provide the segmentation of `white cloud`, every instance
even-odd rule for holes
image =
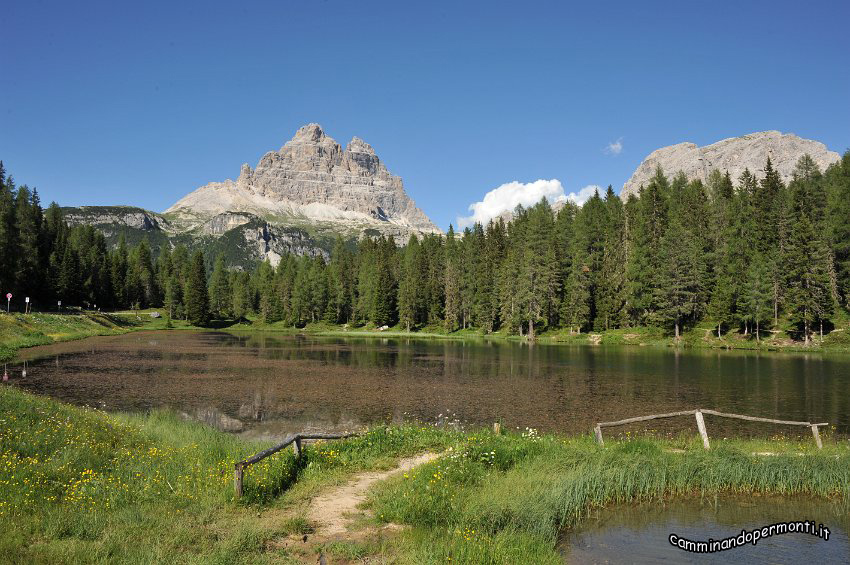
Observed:
[[[600,188],[596,185],[588,185],[577,192],[565,193],[562,183],[557,179],[546,180],[540,179],[530,183],[523,183],[516,181],[504,184],[488,192],[481,201],[471,204],[468,208],[472,215],[457,218],[457,224],[460,229],[478,222],[483,224],[505,212],[512,212],[518,204],[527,207],[535,205],[544,197],[551,203],[566,201],[571,201],[580,206],[593,195],[594,191]]]
[[[605,150],[606,154],[618,155],[622,152],[623,146],[623,142],[622,144],[623,137],[619,137],[615,142],[610,142],[607,146]]]
[[[594,193],[598,191],[602,194],[603,190],[599,185],[588,185],[576,192],[572,192],[558,200],[567,200],[571,201],[579,206],[581,206],[594,195]]]

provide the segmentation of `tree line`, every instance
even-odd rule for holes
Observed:
[[[609,186],[604,195],[597,193],[581,207],[567,201],[556,210],[545,200],[528,208],[517,207],[510,222],[499,219],[442,235],[411,236],[402,248],[390,237],[366,237],[353,244],[338,238],[329,258],[285,255],[275,267],[266,261],[250,271],[230,268],[221,256],[213,260],[183,246],[152,251],[146,240],[129,248],[123,240],[109,251],[102,234],[88,226],[67,227],[55,203],[42,213],[36,190],[19,187],[3,171],[0,204],[0,289],[27,292],[44,301],[63,299],[68,304],[102,308],[163,307],[171,317],[204,324],[214,318],[227,319],[256,317],[262,322],[301,326],[313,322],[400,327],[409,330],[438,327],[450,331],[469,328],[534,336],[541,331],[556,329],[581,332],[650,325],[664,327],[677,338],[684,329],[708,319],[719,335],[732,330],[759,338],[767,327],[777,328],[785,319],[801,341],[830,330],[838,309],[847,308],[850,297],[850,151],[823,173],[808,155],[801,158],[787,186],[768,159],[762,172],[746,171],[736,180],[715,170],[706,181],[688,181],[681,173],[669,179],[662,170],[624,203]]]

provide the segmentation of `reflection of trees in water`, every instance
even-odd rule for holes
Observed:
[[[156,340],[111,338],[74,347],[65,344],[60,358],[32,360],[27,379],[14,378],[20,385],[81,404],[105,402],[110,409],[141,410],[163,405],[190,413],[204,410],[238,420],[247,428],[268,429],[278,426],[335,426],[400,420],[406,416],[431,421],[439,414],[452,413],[468,423],[487,424],[500,419],[507,426],[527,426],[568,433],[587,433],[594,421],[699,407],[782,419],[827,421],[847,428],[850,411],[848,390],[850,359],[779,354],[761,355],[732,352],[538,345],[501,341],[433,341],[387,338],[322,338],[255,333],[245,334],[173,332]],[[734,422],[707,417],[708,433],[715,438],[732,433],[764,435],[798,432],[767,425]],[[695,431],[692,417],[652,423],[650,429]]]

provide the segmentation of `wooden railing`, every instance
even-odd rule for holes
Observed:
[[[301,456],[302,450],[302,441],[307,440],[323,440],[342,439],[359,435],[355,433],[349,433],[347,434],[291,434],[285,437],[283,442],[275,446],[260,452],[245,460],[235,463],[234,476],[234,487],[237,498],[242,496],[243,492],[243,482],[245,469],[249,466],[258,462],[282,450],[292,444],[295,455],[297,461]]]
[[[796,425],[810,427],[818,449],[822,449],[822,443],[819,432],[817,427],[829,425],[826,423],[816,423],[780,420],[726,413],[705,409],[690,410],[630,418],[617,421],[597,423],[594,429],[594,434],[597,442],[601,445],[603,444],[602,427],[618,426],[636,422],[687,415],[695,415],[698,430],[702,438],[705,449],[709,449],[710,445],[703,414],[708,414],[723,417],[752,421],[786,425]]]

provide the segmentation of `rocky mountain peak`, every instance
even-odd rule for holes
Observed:
[[[279,150],[266,152],[253,170],[248,164],[242,165],[237,181],[213,182],[192,192],[173,205],[165,212],[184,221],[193,229],[212,217],[225,212],[250,213],[262,218],[273,218],[277,221],[292,222],[296,225],[322,224],[324,231],[363,232],[373,230],[406,240],[411,233],[440,233],[438,229],[405,192],[401,179],[388,171],[371,145],[355,136],[344,149],[317,124],[313,123],[299,128],[294,137]]]
[[[371,155],[375,155],[375,152],[371,145],[366,142],[358,137],[354,136],[348,144],[346,148],[346,152],[351,153],[365,153]]]
[[[316,123],[310,123],[299,128],[291,140],[286,145],[298,143],[315,143],[321,141],[321,139],[325,137],[325,133],[320,125]]]
[[[839,154],[830,150],[822,143],[801,138],[794,134],[771,130],[726,139],[701,147],[689,141],[658,149],[647,156],[624,185],[620,195],[625,200],[632,194],[637,195],[641,186],[648,183],[659,165],[669,177],[682,172],[690,179],[706,181],[711,171],[716,169],[723,173],[728,171],[734,181],[747,169],[758,176],[763,169],[768,157],[785,182],[790,181],[797,162],[802,155],[809,154],[822,171],[828,166],[840,159]]]

